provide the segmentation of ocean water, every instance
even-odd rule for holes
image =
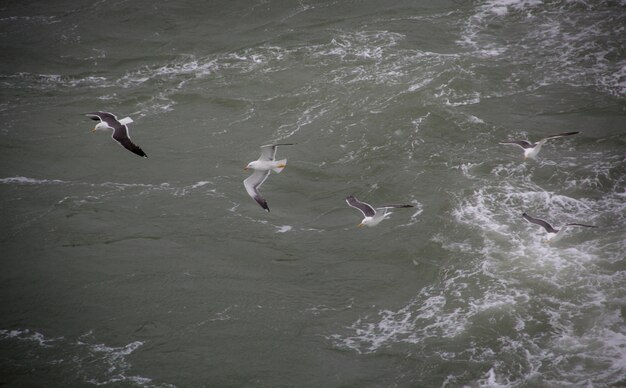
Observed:
[[[101,1],[3,2],[0,6],[0,252],[0,383],[7,386],[206,387],[229,386],[282,387],[601,387],[626,386],[626,2],[605,0],[345,1]],[[266,213],[247,195],[242,182],[250,173],[241,169],[260,155],[260,146],[274,142],[295,143],[278,149],[277,157],[289,159],[285,171],[271,175],[261,188],[272,212]],[[91,133],[94,123],[83,115],[98,109],[132,117],[131,137],[150,157],[144,160],[116,145],[107,133]],[[375,228],[357,228],[362,215],[343,201],[350,194],[371,204],[410,203],[415,208],[394,210],[392,216]],[[522,211],[560,226],[570,222],[590,223],[598,228],[571,228],[560,241],[546,244],[542,229],[521,219]],[[575,130],[578,135],[547,141],[536,160],[523,160],[521,148],[497,144],[508,139],[539,140],[546,135]]]

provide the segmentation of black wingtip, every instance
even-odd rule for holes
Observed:
[[[254,197],[255,201],[265,210],[268,212],[270,212],[270,210],[266,200],[260,197]]]

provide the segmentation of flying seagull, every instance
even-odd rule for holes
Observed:
[[[531,143],[527,141],[523,140],[516,140],[500,142],[499,144],[504,144],[506,145],[511,144],[520,146],[524,151],[524,159],[531,158],[535,158],[539,152],[541,148],[541,146],[547,142],[547,140],[557,138],[574,135],[580,132],[566,132],[564,133],[555,134],[544,138],[535,143]]]
[[[596,226],[589,225],[577,223],[570,223],[566,224],[559,229],[556,229],[550,224],[544,220],[536,218],[530,216],[523,212],[522,217],[529,222],[539,225],[545,229],[547,233],[546,240],[547,242],[554,241],[561,237],[561,232],[570,226],[575,226],[584,227],[595,228]]]
[[[412,205],[384,205],[378,208],[375,208],[368,204],[364,202],[357,200],[354,196],[350,195],[346,199],[347,204],[352,207],[358,209],[365,217],[357,227],[367,226],[371,227],[375,226],[385,219],[392,213],[388,213],[388,209],[393,208],[406,208],[415,207]]]
[[[270,211],[266,201],[261,195],[257,189],[262,185],[269,175],[271,170],[279,173],[286,167],[287,159],[276,161],[275,157],[278,146],[287,145],[294,145],[291,143],[280,143],[261,146],[262,152],[258,160],[250,162],[244,169],[245,170],[251,169],[255,170],[253,174],[244,180],[244,185],[248,194],[264,209],[269,212]]]
[[[134,122],[131,118],[127,117],[120,120],[113,114],[108,112],[99,111],[87,114],[85,114],[93,120],[100,121],[91,132],[98,130],[113,130],[112,138],[125,148],[134,153],[142,157],[147,157],[143,150],[132,142],[129,136],[127,124]]]

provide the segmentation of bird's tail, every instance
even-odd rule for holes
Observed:
[[[133,121],[130,117],[126,117],[119,120],[120,124],[125,125],[132,123],[133,123]]]
[[[272,168],[273,171],[277,173],[279,173],[286,167],[287,159],[284,159],[276,162],[276,167]]]

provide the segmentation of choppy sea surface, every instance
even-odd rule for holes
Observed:
[[[328,1],[167,1],[123,0],[27,2],[10,0],[0,4],[0,301],[0,385],[16,386],[199,387],[227,386],[370,387],[603,387],[626,385],[626,2],[622,0]],[[270,176],[261,189],[272,211],[267,214],[247,194],[241,182],[250,174],[241,168],[260,155],[260,146],[275,142],[296,144],[279,148],[277,157],[289,159],[285,171]],[[104,132],[91,133],[94,122],[83,115],[97,109],[132,117],[131,137],[150,157],[144,160],[120,147]],[[356,228],[362,215],[343,201],[350,194],[371,204],[410,203],[415,208],[394,210],[392,216],[375,228]],[[521,148],[498,144],[511,138],[532,140],[565,131],[580,131],[578,135],[547,141],[536,160],[524,160]],[[569,228],[561,240],[546,244],[544,230],[521,219],[523,211],[559,226],[576,221],[598,228]]]

